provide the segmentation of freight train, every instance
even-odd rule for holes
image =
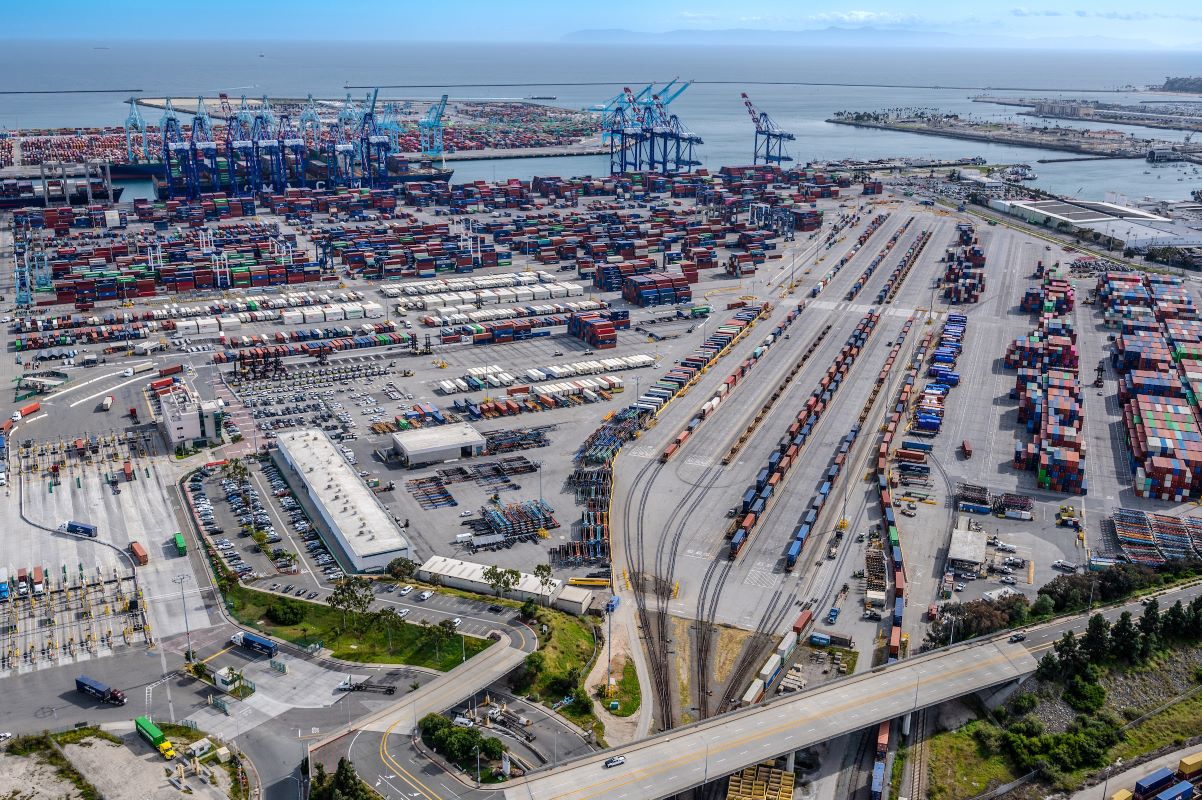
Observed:
[[[758,474],[755,483],[745,493],[739,510],[740,518],[733,527],[728,552],[730,559],[735,559],[749,540],[758,522],[762,517],[779,484],[784,480],[818,421],[828,406],[879,321],[879,313],[872,309],[859,323],[820,382],[797,415],[796,419]],[[830,480],[824,483],[826,490],[816,508],[812,505],[802,522],[812,526],[830,490]],[[858,425],[850,435],[853,441],[858,432]],[[840,447],[851,447],[845,440]]]

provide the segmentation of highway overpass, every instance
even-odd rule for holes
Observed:
[[[1003,640],[990,640],[939,651],[843,679],[806,692],[790,695],[688,726],[624,747],[613,749],[511,782],[505,787],[505,800],[589,800],[593,798],[650,800],[675,794],[756,763],[894,719],[921,708],[1017,680],[1034,671],[1037,661],[1028,647]],[[607,770],[602,765],[607,758],[617,755],[625,756],[626,764]]]

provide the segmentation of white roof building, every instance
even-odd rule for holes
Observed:
[[[486,440],[474,427],[466,423],[456,423],[407,430],[392,434],[394,450],[406,465],[439,463],[480,455],[485,450]]]
[[[395,520],[324,433],[316,429],[302,429],[277,434],[277,459],[282,462],[284,475],[294,486],[299,482],[309,503],[318,511],[322,525],[333,537],[356,572],[381,572],[393,558],[409,555],[409,542]]]
[[[418,578],[426,582],[462,589],[488,595],[495,593],[484,575],[487,565],[440,556],[432,556],[417,571]],[[547,600],[556,598],[564,586],[560,579],[553,579],[548,587],[544,588],[537,577],[528,573],[520,573],[519,581],[508,597],[519,600],[531,598],[545,605]]]

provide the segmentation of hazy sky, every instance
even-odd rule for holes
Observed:
[[[973,35],[984,34],[1021,38],[1072,37],[1142,40],[1157,46],[1202,48],[1202,4],[1185,0],[1018,0],[1014,2],[943,0],[841,4],[817,0],[759,0],[754,3],[711,0],[608,0],[602,4],[569,0],[437,0],[418,3],[411,0],[289,0],[285,2],[234,0],[46,0],[38,3],[21,3],[20,13],[7,13],[0,38],[169,39],[187,38],[276,39],[547,41],[581,29],[617,28],[653,32],[682,29],[760,28],[773,31],[841,27],[871,27],[946,32],[965,36],[969,46]]]

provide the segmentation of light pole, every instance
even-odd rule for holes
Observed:
[[[192,576],[185,574],[180,574],[172,578],[172,582],[177,584],[180,588],[181,605],[183,609],[183,614],[187,640],[187,649],[185,655],[185,662],[191,662],[193,657],[193,652],[190,637],[190,629],[188,621],[186,605],[183,588],[185,582],[189,580]]]

